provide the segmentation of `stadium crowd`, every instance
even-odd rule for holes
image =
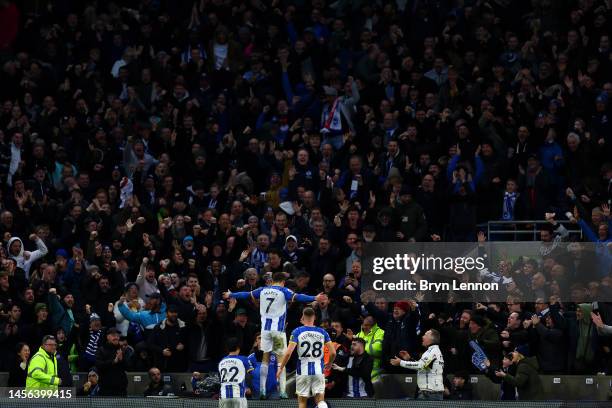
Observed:
[[[270,283],[275,272],[285,272],[287,288],[299,293],[328,295],[314,304],[318,324],[328,330],[339,351],[335,367],[328,372],[327,395],[346,395],[347,356],[354,354],[352,373],[367,382],[367,396],[382,373],[404,372],[389,362],[401,352],[422,353],[421,337],[430,327],[439,331],[446,372],[457,374],[445,392],[448,398],[470,398],[466,376],[475,371],[468,342],[475,339],[484,350],[491,366],[509,373],[528,367],[538,373],[571,374],[609,372],[612,367],[612,309],[597,300],[597,292],[611,287],[608,275],[589,287],[577,287],[575,300],[554,296],[559,285],[570,285],[561,265],[506,261],[507,277],[519,275],[540,298],[533,304],[511,296],[505,304],[427,303],[413,298],[391,304],[360,286],[362,245],[367,242],[484,241],[481,225],[489,221],[548,220],[539,237],[545,242],[574,239],[558,221],[567,218],[581,228],[583,240],[605,245],[611,241],[612,160],[610,19],[611,0],[422,0],[362,1],[208,0],[184,1],[0,0],[0,229],[2,242],[0,284],[0,371],[10,371],[10,385],[25,385],[27,360],[46,342],[56,342],[61,385],[71,384],[71,372],[89,372],[84,394],[125,394],[125,371],[150,371],[153,390],[160,388],[160,372],[193,372],[195,390],[224,354],[224,338],[238,337],[241,352],[258,362],[259,309],[250,301],[223,300],[224,291],[248,291]],[[293,303],[288,311],[287,332],[298,326],[303,305]],[[491,370],[490,377],[512,388],[511,381]]]

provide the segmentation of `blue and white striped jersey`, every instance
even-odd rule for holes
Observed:
[[[324,348],[327,343],[331,341],[329,334],[323,329],[318,327],[302,326],[294,329],[289,340],[297,345],[298,362],[297,367],[297,375],[322,375],[324,368]]]
[[[250,293],[255,299],[259,299],[260,305],[260,311],[262,331],[284,331],[286,322],[287,306],[288,302],[292,301],[295,295],[290,289],[280,286],[268,286],[257,289]]]
[[[355,397],[353,398],[368,397],[367,392],[365,387],[365,383],[361,377],[349,375],[347,383],[348,388],[347,397]],[[347,368],[352,368],[353,366],[354,357],[352,356],[348,360]]]
[[[220,398],[224,399],[233,398],[244,398],[246,389],[246,374],[253,370],[253,368],[247,357],[239,355],[228,355],[220,361],[218,367],[220,376],[221,390]]]

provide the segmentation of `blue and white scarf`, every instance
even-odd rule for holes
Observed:
[[[98,330],[90,332],[89,340],[84,353],[87,361],[92,362],[96,362],[96,355],[100,338],[103,330]]]
[[[517,197],[518,196],[516,192],[504,192],[503,213],[503,220],[514,220],[514,210]]]
[[[339,133],[342,131],[342,127],[341,110],[339,106],[339,98],[336,98],[333,104],[328,110],[323,112],[321,133]]]

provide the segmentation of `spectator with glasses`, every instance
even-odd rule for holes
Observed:
[[[98,374],[95,370],[91,370],[88,374],[87,381],[77,391],[77,396],[84,396],[91,397],[99,395],[100,387],[98,382],[99,378]]]
[[[43,338],[41,346],[39,350],[31,359],[29,363],[26,384],[26,390],[58,390],[61,380],[58,375],[56,353],[57,343],[54,336],[48,335]]]

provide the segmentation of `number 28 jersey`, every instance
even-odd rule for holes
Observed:
[[[327,343],[331,341],[329,334],[323,329],[318,327],[302,326],[293,330],[290,339],[290,343],[295,342],[298,356],[297,375],[322,375],[324,368],[324,348]]]
[[[234,398],[244,398],[245,396],[246,387],[245,382],[247,373],[253,370],[252,364],[246,357],[238,355],[229,355],[222,359],[218,365],[221,387],[221,393],[220,397],[223,399]]]
[[[259,300],[260,308],[262,331],[284,331],[286,322],[287,304],[293,300],[295,293],[289,289],[281,286],[269,286],[259,288],[250,293],[252,297]]]

